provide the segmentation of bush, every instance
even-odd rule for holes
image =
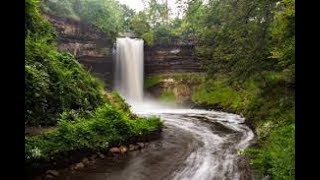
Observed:
[[[92,151],[97,151],[104,150],[111,145],[118,145],[126,143],[131,138],[136,137],[140,137],[160,129],[163,125],[159,118],[154,117],[146,118],[138,118],[134,120],[130,119],[130,114],[117,109],[108,104],[104,104],[96,109],[91,117],[86,119],[82,117],[77,117],[72,121],[63,117],[59,121],[55,130],[46,134],[30,137],[26,137],[25,142],[26,146],[25,153],[25,158],[27,162],[34,162],[42,160],[48,161],[56,158],[61,153],[65,153],[73,151],[85,150]]]
[[[101,92],[103,89],[103,84],[89,74],[76,60],[71,54],[58,52],[52,47],[46,44],[46,42],[39,40],[35,40],[30,37],[26,37],[26,42],[25,91],[25,104],[26,108],[25,113],[25,122],[29,125],[52,125],[56,123],[56,120],[62,112],[67,111],[72,109],[83,112],[87,112],[92,110],[103,102]]]

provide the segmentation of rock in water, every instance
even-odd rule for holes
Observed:
[[[55,177],[59,176],[59,172],[55,170],[48,170],[48,172],[47,170],[45,174],[48,175],[53,175],[51,176]]]
[[[96,163],[96,161],[95,160],[91,160],[90,163],[90,165],[92,165]]]
[[[52,176],[54,175],[49,174],[45,175],[43,179],[46,180],[52,180],[56,177]]]
[[[117,154],[120,153],[120,149],[116,147],[114,147],[109,150],[111,153]]]
[[[137,144],[140,148],[144,148],[144,143],[140,142],[137,143]]]
[[[102,159],[106,158],[105,157],[102,153],[98,152],[97,155]]]
[[[96,154],[93,155],[89,157],[91,158],[89,158],[91,161],[96,159],[98,155]]]
[[[83,163],[81,162],[79,163],[77,163],[74,168],[75,170],[79,170],[85,167]]]
[[[139,145],[134,145],[134,150],[137,150],[141,147]]]
[[[90,163],[88,159],[89,158],[83,158],[82,163],[85,165],[89,165]]]
[[[120,149],[119,147],[121,154],[122,154],[126,153],[128,150],[128,148],[124,146],[120,146]]]
[[[135,146],[131,144],[129,146],[129,151],[134,151],[135,150]]]

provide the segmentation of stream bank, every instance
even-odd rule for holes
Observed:
[[[204,74],[190,73],[173,73],[171,74],[166,74],[150,76],[146,76],[145,88],[150,97],[169,103],[173,104],[177,103],[188,107],[220,110],[239,114],[247,119],[245,122],[253,131],[256,136],[256,142],[251,145],[244,153],[249,159],[256,171],[264,176],[269,177],[275,176],[290,177],[294,177],[294,146],[295,96],[294,87],[287,85],[285,79],[268,79],[264,81],[252,79],[252,78],[240,83],[229,79],[223,76],[219,76],[216,78],[206,78]]]

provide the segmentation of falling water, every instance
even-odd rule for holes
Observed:
[[[144,42],[140,39],[135,39],[126,37],[124,38],[117,38],[116,45],[116,51],[115,84],[115,88],[129,103],[136,102],[141,102],[143,98],[143,71],[144,73],[143,66],[143,46]]]

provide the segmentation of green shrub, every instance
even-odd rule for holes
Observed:
[[[91,117],[86,119],[82,117],[77,117],[72,121],[63,117],[59,121],[55,130],[46,134],[30,137],[26,137],[25,142],[26,146],[25,151],[25,158],[27,162],[34,162],[38,160],[46,160],[48,161],[54,159],[60,153],[65,153],[73,151],[82,150],[95,151],[104,150],[111,145],[118,145],[126,143],[130,138],[142,136],[160,129],[163,125],[159,118],[155,117],[145,118],[130,119],[130,114],[117,109],[108,104],[104,104],[96,109]]]
[[[26,43],[25,90],[25,104],[26,108],[25,113],[25,122],[29,125],[51,125],[56,123],[56,120],[60,113],[72,109],[83,112],[87,112],[92,110],[103,102],[101,91],[103,87],[102,83],[90,75],[76,60],[71,54],[65,53],[60,53],[42,41],[37,41],[27,36]]]

